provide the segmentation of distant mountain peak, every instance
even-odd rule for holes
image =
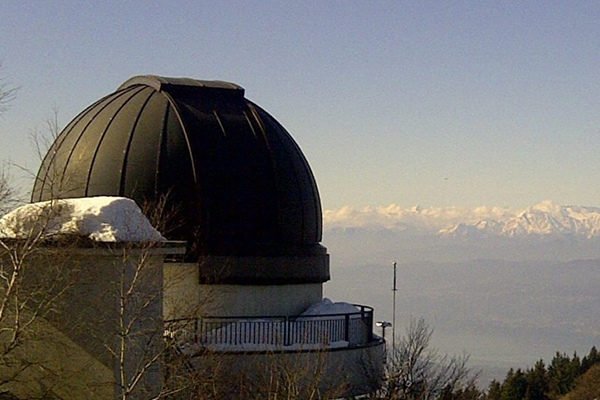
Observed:
[[[549,237],[561,237],[572,236],[584,238],[600,237],[600,208],[587,206],[561,206],[548,199],[518,212],[507,208],[481,206],[473,208],[457,207],[423,207],[416,205],[405,209],[395,204],[385,207],[374,207],[356,208],[347,206],[337,210],[325,210],[324,215],[325,228],[363,228],[410,232],[417,234],[432,234],[443,237],[477,238],[493,236],[515,238],[530,236]]]
[[[484,234],[508,237],[539,236],[575,236],[589,238],[600,236],[600,209],[596,207],[568,206],[560,206],[548,200],[526,209],[512,217],[490,221],[480,221],[469,225]],[[438,232],[443,236],[452,235],[453,229]]]
[[[422,207],[418,205],[414,205],[408,210],[411,212],[416,213],[420,213],[423,209]]]

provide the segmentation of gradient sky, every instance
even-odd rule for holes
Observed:
[[[600,205],[600,1],[370,1],[161,1],[41,1],[3,0],[0,4],[0,77],[20,89],[8,112],[0,117],[0,160],[9,160],[35,170],[38,165],[27,134],[51,114],[55,104],[64,124],[90,103],[111,92],[132,75],[149,74],[228,80],[244,86],[247,97],[265,108],[287,128],[303,149],[317,178],[324,208],[373,205],[487,205],[523,207],[548,199],[560,204]]]

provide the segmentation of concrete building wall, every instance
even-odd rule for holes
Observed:
[[[164,328],[162,307],[163,255],[174,250],[157,248],[114,248],[99,246],[82,248],[67,246],[38,248],[25,259],[26,273],[21,283],[21,300],[26,293],[31,293],[31,299],[25,308],[31,312],[39,312],[29,330],[21,355],[35,360],[36,369],[49,371],[45,376],[25,374],[24,387],[45,389],[52,388],[53,393],[69,393],[74,379],[84,382],[88,392],[75,391],[64,398],[75,399],[112,398],[120,392],[119,386],[121,349],[125,349],[123,360],[125,379],[132,379],[150,358],[163,351],[162,335]],[[157,362],[151,364],[144,372],[134,392],[141,399],[150,398],[160,390],[163,374],[162,365]],[[4,269],[14,263],[6,254],[0,254],[0,260]],[[0,341],[6,342],[7,336],[0,336]],[[107,397],[107,387],[113,395]],[[126,336],[121,334],[128,328]],[[3,320],[4,325],[11,322]],[[95,391],[100,393],[96,398]]]
[[[164,305],[165,319],[186,318],[205,315],[214,316],[267,316],[298,315],[310,306],[322,300],[323,291],[321,283],[278,285],[234,285],[220,284],[214,285],[200,284],[199,268],[196,264],[176,263],[166,263],[164,269],[165,282],[164,291]]]
[[[296,390],[300,393],[317,389],[330,398],[356,396],[372,392],[380,387],[383,377],[383,362],[385,355],[385,347],[382,339],[363,346],[313,351],[300,351],[241,353],[213,352],[192,358],[192,363],[197,371],[202,371],[207,374],[206,380],[215,379],[218,385],[221,374],[225,376],[224,386],[219,388],[223,397],[233,399],[244,398],[248,390],[254,390],[274,393],[289,389]],[[284,385],[287,389],[282,389],[276,385]]]
[[[43,319],[35,319],[29,331],[35,332],[34,336],[26,340],[11,354],[11,358],[18,361],[10,367],[4,363],[0,367],[0,377],[6,377],[15,373],[14,369],[30,363],[31,367],[24,370],[2,387],[2,391],[8,391],[19,398],[26,399],[43,398],[44,393],[51,394],[63,399],[100,400],[115,398],[115,380],[113,367],[104,365],[78,344],[74,342],[67,336]]]

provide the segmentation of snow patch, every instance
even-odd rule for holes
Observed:
[[[304,312],[300,316],[316,316],[336,314],[349,314],[358,313],[360,310],[355,306],[349,303],[343,302],[333,302],[328,298],[323,298],[322,301],[311,306]]]
[[[98,242],[138,242],[161,241],[166,240],[150,223],[133,200],[121,197],[100,196],[92,197],[57,200],[26,204],[3,216],[0,220],[0,237],[20,239],[36,236],[49,237],[64,235],[76,235],[89,238]]]

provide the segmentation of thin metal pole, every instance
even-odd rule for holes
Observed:
[[[395,343],[396,337],[395,333],[396,323],[396,303],[397,281],[397,265],[395,261],[393,263],[393,289],[392,287],[393,295],[393,308],[392,331],[392,353],[395,357],[396,348]]]

